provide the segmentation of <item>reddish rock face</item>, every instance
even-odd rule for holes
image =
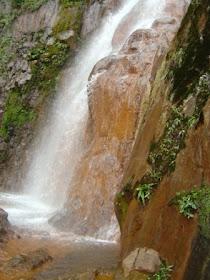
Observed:
[[[193,240],[197,234],[197,216],[193,219],[188,220],[184,216],[180,214],[178,206],[167,206],[168,202],[174,197],[176,193],[183,190],[192,189],[194,185],[200,186],[202,182],[202,176],[204,175],[206,180],[210,183],[210,175],[208,167],[210,163],[210,156],[208,152],[210,124],[209,121],[209,111],[210,102],[204,108],[204,113],[205,124],[196,130],[191,130],[186,142],[186,148],[181,151],[176,161],[176,168],[174,173],[164,179],[155,191],[151,200],[146,207],[140,208],[137,200],[133,200],[130,205],[128,211],[123,231],[122,241],[123,247],[123,256],[127,255],[129,251],[133,250],[137,244],[144,246],[153,248],[158,251],[161,257],[166,260],[168,264],[172,264],[177,265],[173,275],[173,279],[182,279],[191,253],[191,245]],[[142,146],[145,142],[140,140],[138,145],[135,149],[135,156],[132,157],[131,163],[135,162],[138,157],[142,156]],[[145,128],[142,132],[142,137],[148,138],[149,130],[148,133],[146,127],[148,123],[146,120]],[[136,165],[135,173],[137,169],[140,176],[143,163]],[[148,120],[153,121],[155,115],[151,114]]]
[[[203,279],[207,279],[209,274],[207,264],[204,260],[209,251],[209,239],[206,238],[206,251],[202,253],[198,248],[200,240],[205,237],[200,238],[198,223],[199,217],[196,211],[194,219],[188,219],[181,214],[178,206],[169,206],[168,204],[177,192],[192,190],[194,186],[201,187],[203,180],[209,185],[210,183],[210,174],[209,170],[210,156],[208,149],[210,142],[210,124],[209,120],[210,114],[210,100],[206,98],[205,105],[199,115],[197,122],[194,126],[188,128],[185,140],[185,148],[179,151],[176,161],[175,170],[165,175],[160,183],[154,190],[151,198],[145,207],[134,198],[130,201],[124,224],[122,227],[122,260],[136,248],[141,246],[155,249],[166,262],[174,265],[174,270],[172,274],[172,279],[177,280],[201,279],[201,273]],[[190,76],[189,80],[185,79],[186,85],[186,90],[188,90],[191,84],[196,82],[206,68],[207,60],[205,50],[205,43],[198,47],[192,44],[196,40],[192,35],[191,29],[195,28],[204,34],[207,32],[207,18],[206,9],[207,1],[202,1],[204,2],[196,12],[192,8],[183,22],[185,23],[178,33],[167,56],[158,72],[154,82],[149,101],[144,118],[141,119],[135,143],[129,163],[122,182],[123,187],[133,177],[133,186],[135,186],[135,182],[141,179],[147,171],[151,169],[147,162],[152,141],[158,142],[166,126],[166,122],[171,114],[171,109],[172,105],[180,106],[185,117],[192,116],[198,106],[198,99],[196,99],[196,89],[192,90],[193,96],[185,96],[184,86],[175,103],[172,102],[173,97],[174,81],[176,78],[176,71],[174,70],[171,80],[166,78],[168,69],[167,64],[167,59],[170,64],[170,54],[174,58],[177,54],[177,50],[183,47],[183,52],[190,57],[179,68],[185,68],[178,80],[182,83],[183,75],[189,75],[191,68],[191,62],[193,55],[197,55],[201,48],[203,56],[199,58],[199,69],[195,76]],[[188,44],[195,49],[191,57],[185,48]],[[195,23],[196,20],[192,18],[195,14],[201,20]],[[209,88],[209,77],[207,73],[207,82]],[[207,216],[206,221],[206,227],[209,228]],[[206,92],[203,87],[200,91]],[[192,267],[190,262],[194,262]],[[205,94],[203,93],[200,101]],[[193,269],[193,274],[190,268]]]
[[[144,111],[148,104],[148,100],[151,84],[157,69],[161,62],[175,29],[169,29],[169,34],[167,31],[168,27],[176,23],[176,20],[169,20],[154,26],[154,29],[138,30],[133,33],[123,47],[119,54],[108,57],[97,63],[90,76],[90,85],[88,89],[89,97],[89,117],[86,129],[85,137],[86,141],[85,146],[85,151],[80,161],[75,170],[73,178],[70,184],[70,189],[66,203],[63,212],[55,216],[52,220],[53,223],[64,230],[71,230],[79,234],[84,234],[91,235],[102,238],[116,238],[115,234],[119,231],[116,221],[113,204],[115,195],[118,190],[126,166],[129,160],[138,122],[143,120]],[[107,233],[108,226],[112,229]]]

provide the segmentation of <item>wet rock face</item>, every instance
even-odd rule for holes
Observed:
[[[47,29],[51,30],[53,26],[54,26],[58,16],[59,9],[59,5],[58,0],[49,0],[46,4],[42,5],[41,8],[34,12],[30,14],[25,14],[18,17],[14,24],[13,31],[13,35],[14,39],[19,40],[23,37],[24,34],[28,34],[33,32],[37,32],[41,30],[47,30]]]
[[[196,212],[194,219],[188,219],[181,214],[178,206],[169,206],[169,201],[179,192],[191,190],[196,186],[201,187],[203,181],[210,186],[210,174],[209,170],[210,156],[208,152],[210,123],[209,118],[209,109],[210,103],[209,96],[204,98],[205,94],[198,98],[196,88],[192,88],[188,91],[192,83],[196,84],[203,79],[202,74],[208,72],[208,58],[205,42],[195,44],[191,42],[200,42],[199,38],[192,36],[191,30],[196,30],[196,34],[202,34],[206,39],[208,18],[207,11],[207,1],[203,1],[197,7],[192,5],[182,23],[181,28],[178,32],[164,61],[154,80],[147,111],[140,121],[138,132],[128,167],[124,174],[122,185],[131,184],[134,189],[141,184],[141,180],[146,173],[155,169],[156,173],[151,173],[150,182],[145,180],[144,184],[152,183],[158,172],[158,159],[154,164],[149,161],[149,156],[157,143],[163,139],[172,111],[171,106],[179,106],[186,122],[191,116],[197,118],[193,126],[188,126],[185,132],[186,136],[183,148],[179,150],[178,155],[175,159],[174,169],[163,176],[152,191],[151,199],[147,200],[145,206],[132,196],[128,204],[127,213],[122,228],[122,254],[124,258],[140,246],[151,248],[155,249],[168,265],[175,264],[172,279],[178,280],[187,279],[208,279],[208,273],[206,269],[210,265],[207,256],[209,252],[209,239],[200,236],[199,229],[202,233],[201,220],[202,212]],[[177,51],[182,48],[184,55],[180,64],[173,68],[173,75],[168,79],[168,66],[177,55]],[[171,101],[174,93],[174,80],[176,80],[177,70],[182,72],[176,84],[183,81],[183,76],[186,75],[185,82],[180,90],[176,103]],[[209,227],[209,213],[207,210],[205,221],[207,232]],[[197,64],[197,71],[193,77],[191,70],[194,69],[192,61]],[[209,74],[206,74],[206,83],[209,93]],[[199,107],[200,102],[204,102],[197,116],[195,112]],[[164,156],[159,163],[164,164],[166,159]],[[197,91],[205,92],[205,86]],[[198,249],[206,246],[206,250]],[[170,140],[168,135],[165,140]],[[157,153],[157,158],[162,155]],[[175,142],[175,136],[171,141]],[[154,25],[158,26],[157,21]]]
[[[184,14],[186,13],[188,5],[189,5],[189,1],[185,0],[183,1],[167,0],[166,5],[164,11],[164,18],[156,20],[152,26],[156,29],[162,25],[167,24],[167,32],[171,33],[170,32],[170,28],[174,33],[178,27],[175,25],[179,25],[182,19]],[[141,0],[140,2],[136,4],[136,5],[127,16],[126,15],[116,30],[112,41],[113,49],[117,49],[120,46],[122,46],[124,36],[129,36],[133,29],[132,29],[135,24],[138,20],[139,18],[144,17],[143,10],[144,6],[146,6],[147,2],[142,3]],[[166,35],[172,39],[173,35],[171,38],[168,33],[168,35]]]
[[[111,227],[112,230],[108,233],[108,238],[114,238],[115,233],[118,228],[116,222],[113,210],[113,200],[130,157],[132,146],[134,141],[137,124],[139,120],[139,116],[144,114],[144,111],[148,103],[148,97],[152,81],[168,47],[169,42],[176,30],[175,28],[177,21],[172,19],[168,19],[160,20],[161,24],[155,23],[153,29],[141,29],[134,32],[128,39],[119,53],[103,59],[96,64],[90,76],[90,84],[88,88],[89,101],[89,117],[85,135],[86,143],[85,152],[75,170],[66,204],[63,211],[52,219],[52,223],[63,230],[70,230],[80,234],[92,235],[102,238],[107,238],[106,233],[106,227]],[[95,201],[87,201],[86,194]]]
[[[86,10],[83,17],[83,25],[81,34],[84,38],[85,37],[94,30],[100,24],[101,18],[108,15],[109,13],[114,11],[116,8],[120,6],[120,2],[122,1],[116,0],[102,0],[98,1],[92,1],[93,3]]]

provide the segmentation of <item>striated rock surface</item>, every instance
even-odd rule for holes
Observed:
[[[60,7],[59,6],[58,0],[49,0],[46,4],[42,5],[39,9],[32,13],[22,14],[24,15],[19,16],[15,22],[14,21],[13,31],[13,35],[14,39],[19,40],[23,37],[24,34],[29,34],[33,32],[37,32],[41,30],[51,30],[52,33],[52,29],[55,24],[57,19]]]
[[[102,238],[114,238],[117,229],[112,202],[115,194],[119,187],[125,168],[128,163],[135,137],[136,129],[139,117],[145,111],[148,95],[151,88],[151,83],[154,78],[157,69],[163,59],[165,53],[169,43],[176,29],[169,26],[176,24],[176,20],[167,20],[163,21],[160,29],[158,24],[154,24],[154,29],[141,29],[134,32],[129,38],[119,53],[119,54],[108,57],[97,63],[90,76],[90,86],[88,87],[89,103],[89,118],[85,135],[86,140],[85,152],[76,168],[73,178],[70,184],[69,194],[63,211],[54,217],[51,222],[63,230],[70,230],[79,234],[93,235]],[[88,197],[93,197],[95,202],[85,200],[88,191]],[[111,225],[111,230],[107,234],[105,229]]]

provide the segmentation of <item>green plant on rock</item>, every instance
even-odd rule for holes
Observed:
[[[137,200],[142,202],[143,205],[145,205],[145,201],[146,199],[150,199],[151,197],[152,191],[152,187],[156,184],[152,183],[149,183],[151,184],[144,184],[139,186],[135,189],[137,193]]]
[[[40,6],[47,2],[49,0],[35,0],[37,1],[31,0],[11,0],[11,4],[13,9],[19,9],[24,10],[33,11],[37,10]]]
[[[184,213],[182,214],[189,219],[190,218],[194,218],[194,213],[193,215],[191,211],[196,210],[198,209],[196,203],[196,197],[192,196],[194,195],[188,194],[190,195],[183,196],[178,202],[180,209],[180,213]]]
[[[184,53],[183,48],[181,48],[174,54],[173,59],[173,61],[177,67],[178,65],[179,69],[182,65]]]
[[[190,116],[192,117],[189,117],[187,124],[188,122],[188,126],[189,128],[193,126],[194,124],[196,119],[195,116]]]
[[[187,192],[185,191],[177,193],[175,197],[168,203],[169,206],[175,204],[175,205],[179,205],[180,209],[180,213],[181,213],[186,217],[189,219],[194,217],[193,211],[198,210],[199,216],[199,225],[201,232],[202,235],[208,238],[210,238],[210,188],[206,183],[202,183],[202,186],[199,188],[195,187],[195,188]]]
[[[192,212],[193,210],[197,210],[198,209],[197,202],[198,197],[200,196],[201,190],[197,188],[194,189],[188,192],[178,192],[175,197],[170,203],[169,201],[169,205],[175,204],[179,205],[180,209],[180,213],[181,213],[186,217],[189,219],[192,218],[194,218],[194,214]]]
[[[175,106],[173,106],[172,109],[174,114],[178,116],[177,117],[181,118],[182,119],[183,118],[183,114],[181,112],[179,107]]]
[[[195,185],[194,189],[187,192],[178,192],[175,197],[169,203],[169,205],[175,204],[179,205],[180,209],[180,213],[184,213],[182,214],[189,219],[190,218],[194,218],[194,216],[192,213],[193,210],[197,210],[201,208],[202,202],[203,199],[208,198],[209,201],[210,192],[210,188],[209,187],[205,185],[200,188],[197,188]],[[210,203],[209,203],[206,203],[207,206],[209,204],[209,208],[210,207]]]
[[[150,177],[156,181],[156,182],[160,182],[162,180],[162,176],[160,171],[158,169],[154,168],[155,169],[152,169],[148,172]]]
[[[164,262],[161,262],[161,269],[157,272],[151,276],[148,277],[148,280],[166,280],[170,279],[170,274],[173,270],[173,265],[166,266]]]

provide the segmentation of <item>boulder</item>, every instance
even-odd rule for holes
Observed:
[[[152,249],[148,248],[137,248],[126,257],[123,261],[123,265],[124,273],[125,277],[127,277],[131,271],[138,271],[146,273],[154,273],[160,269],[161,265],[160,257],[159,256],[158,252]]]
[[[10,239],[15,238],[19,238],[19,236],[15,234],[12,230],[12,227],[10,223],[7,218],[8,218],[8,213],[4,210],[1,207],[0,210],[0,243],[4,243],[8,241]]]
[[[25,271],[32,270],[39,267],[48,261],[52,261],[53,259],[49,254],[47,250],[42,248],[41,248],[26,254],[21,254],[13,256],[8,262],[6,266],[6,270],[14,269],[23,270]]]
[[[135,263],[135,270],[136,270],[147,273],[154,273],[160,269],[161,265],[161,263],[160,258],[158,252],[152,249],[145,248],[141,248],[143,249],[140,249],[136,260]]]
[[[62,41],[66,41],[66,42],[68,45],[72,50],[76,50],[77,46],[77,38],[75,32],[72,30],[67,30],[62,32],[61,31],[58,35],[57,33],[57,38]]]

